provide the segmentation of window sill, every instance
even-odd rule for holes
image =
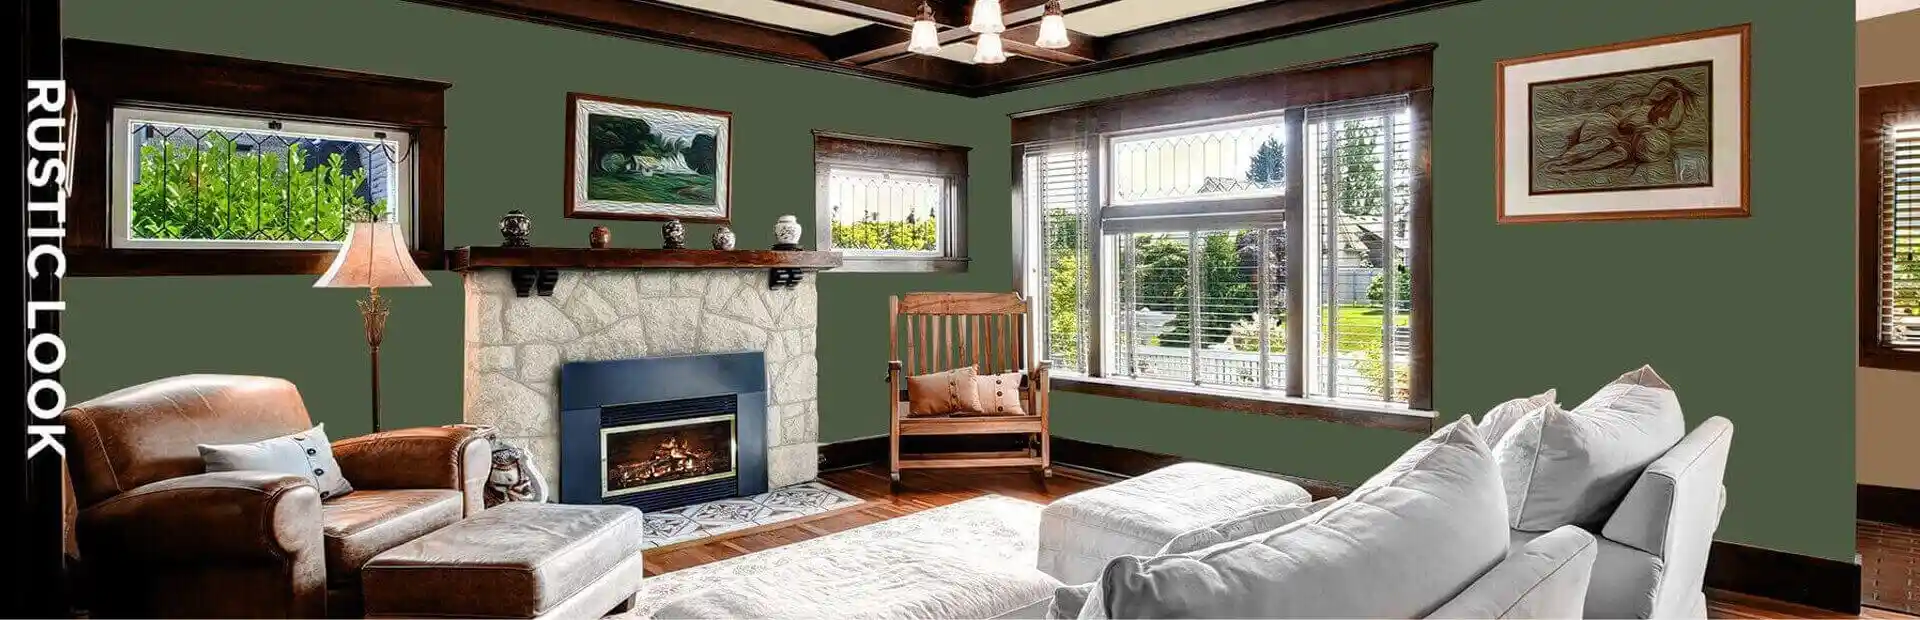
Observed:
[[[318,275],[325,273],[335,256],[336,250],[265,250],[223,249],[188,250],[179,249],[69,248],[65,252],[71,277],[88,277],[235,275]],[[417,266],[424,271],[444,269],[444,259],[436,252],[414,250],[413,254]]]
[[[1901,349],[1882,346],[1877,346],[1864,349],[1860,353],[1859,365],[1863,367],[1890,370],[1920,372],[1920,349]]]
[[[1049,389],[1103,396],[1313,420],[1421,434],[1430,433],[1436,425],[1437,413],[1371,403],[1247,394],[1201,388],[1181,389],[1134,381],[1122,381],[1093,377],[1051,375]]]
[[[859,256],[841,253],[843,264],[831,273],[857,272],[862,273],[964,273],[968,271],[970,259],[964,258],[881,257],[869,256]]]

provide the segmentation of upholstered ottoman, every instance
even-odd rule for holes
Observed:
[[[1259,506],[1292,504],[1311,501],[1310,493],[1289,481],[1203,463],[1180,463],[1110,485],[1057,499],[1043,510],[1039,533],[1038,568],[1068,585],[1095,581],[1110,560],[1123,555],[1151,556],[1177,535]]]
[[[590,506],[532,503],[507,503],[377,555],[361,569],[366,616],[370,617],[592,618],[630,607],[640,586],[644,569],[641,551],[643,532],[641,512],[625,506]]]

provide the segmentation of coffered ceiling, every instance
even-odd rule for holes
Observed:
[[[1046,0],[1001,0],[1007,31],[1002,34],[1009,61],[998,64],[973,64],[975,34],[966,27],[974,0],[928,0],[940,29],[941,51],[933,56],[907,52],[907,38],[921,0],[412,0],[421,3],[855,75],[968,96],[980,96],[1033,86],[1064,78],[1204,52],[1473,0],[1060,0],[1070,29],[1070,46],[1053,50],[1033,45]]]

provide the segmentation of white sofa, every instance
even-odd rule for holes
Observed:
[[[1543,557],[1561,557],[1583,537],[1592,543],[1591,579],[1579,579],[1585,618],[1705,618],[1703,583],[1706,559],[1724,502],[1722,479],[1734,429],[1727,419],[1714,416],[1700,425],[1643,471],[1598,532],[1588,533],[1568,525],[1550,533],[1510,530],[1512,556],[1434,615],[1501,616],[1486,606],[1529,578],[1528,567],[1540,566]],[[1210,465],[1187,462],[1057,501],[1042,512],[1040,569],[1070,585],[1096,579],[1101,568],[1117,557],[1149,555],[1179,532],[1234,515],[1248,502],[1306,495],[1288,482]],[[1509,611],[1513,616],[1552,615],[1551,597],[1564,594],[1568,575],[1561,575],[1554,588],[1536,592],[1530,612]],[[1242,497],[1221,490],[1224,485],[1242,485],[1251,490]]]
[[[1703,422],[1643,472],[1599,532],[1599,551],[1586,601],[1586,618],[1703,618],[1707,615],[1703,581],[1708,555],[1726,497],[1722,482],[1733,434],[1733,424],[1723,417],[1713,417]],[[1543,535],[1539,532],[1513,531],[1513,541],[1518,545]]]

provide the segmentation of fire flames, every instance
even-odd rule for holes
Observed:
[[[695,445],[677,436],[670,436],[656,445],[651,455],[646,458],[614,465],[609,472],[610,481],[620,488],[629,488],[659,481],[693,477],[713,473],[717,466],[715,450]]]

